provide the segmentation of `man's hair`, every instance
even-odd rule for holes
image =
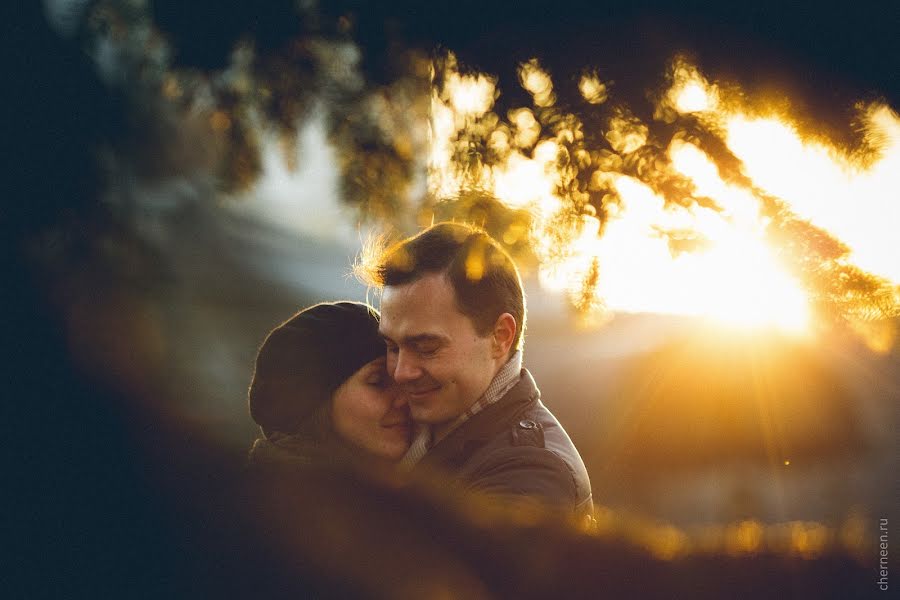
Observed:
[[[368,285],[380,288],[411,283],[426,274],[445,274],[453,288],[458,309],[471,320],[477,333],[482,336],[488,336],[501,313],[509,313],[515,318],[517,329],[510,351],[510,356],[522,346],[526,317],[525,298],[518,270],[509,254],[485,232],[472,226],[458,223],[445,222],[433,225],[416,235],[401,241],[383,250],[375,250],[374,255],[365,257],[357,265],[356,274]]]

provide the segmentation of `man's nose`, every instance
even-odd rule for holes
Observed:
[[[401,384],[410,382],[416,380],[421,376],[422,372],[414,356],[410,353],[400,349],[397,354],[397,361],[392,375],[395,381]]]

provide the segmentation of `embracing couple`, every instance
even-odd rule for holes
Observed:
[[[535,502],[578,519],[592,515],[591,487],[582,459],[562,426],[540,400],[540,392],[528,370],[522,368],[523,334],[526,318],[524,293],[518,271],[510,256],[488,234],[460,223],[439,223],[384,250],[362,275],[368,284],[381,289],[380,314],[367,305],[350,302],[324,303],[305,309],[272,331],[259,351],[249,395],[250,413],[264,433],[251,450],[251,463],[292,463],[326,465],[349,461],[369,461],[396,464],[399,469],[440,474],[456,488],[502,500]]]

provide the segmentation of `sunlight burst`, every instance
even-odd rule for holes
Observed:
[[[492,112],[496,81],[488,76],[460,76],[452,59],[447,62],[441,94],[433,93],[432,154],[429,163],[429,192],[436,198],[452,197],[466,190],[481,190],[507,206],[530,213],[530,246],[537,259],[540,285],[567,294],[579,308],[700,316],[746,329],[775,328],[801,335],[812,326],[811,299],[817,292],[798,276],[803,259],[773,239],[773,219],[797,218],[819,228],[851,250],[842,260],[896,283],[900,280],[900,254],[893,251],[893,233],[900,224],[896,190],[900,188],[900,120],[889,107],[874,105],[865,110],[866,152],[851,155],[820,139],[805,138],[788,118],[741,109],[741,96],[730,97],[683,59],[675,60],[669,87],[659,98],[654,118],[676,124],[676,134],[660,146],[651,126],[634,116],[625,105],[615,105],[602,136],[612,149],[586,147],[579,120],[556,108],[553,77],[534,60],[521,64],[518,78],[538,109],[523,107],[510,110],[506,123]],[[718,138],[739,166],[723,172],[722,159],[681,133],[680,115],[697,114],[701,128]],[[577,85],[582,98],[596,105],[607,101],[608,90],[595,75],[584,75]],[[490,161],[478,153],[469,161],[477,138],[492,152]],[[590,174],[587,190],[577,178],[582,169]]]

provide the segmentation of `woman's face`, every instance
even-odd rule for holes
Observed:
[[[332,418],[335,430],[342,439],[371,454],[391,461],[400,460],[409,447],[412,429],[408,406],[391,378],[387,374],[384,357],[368,363],[353,374],[336,390],[333,397]]]

